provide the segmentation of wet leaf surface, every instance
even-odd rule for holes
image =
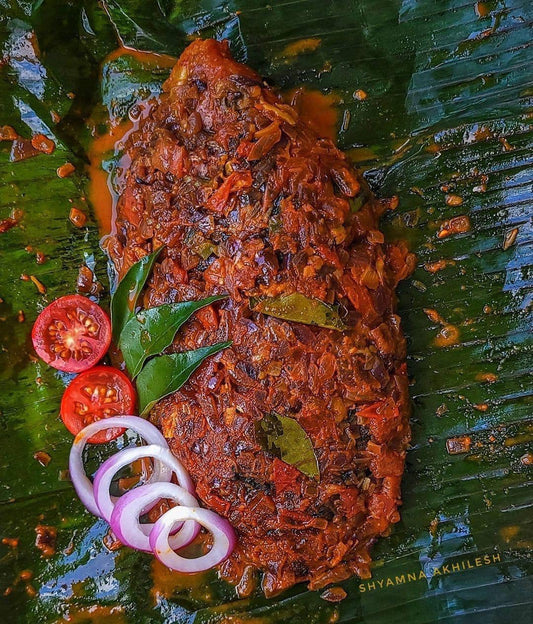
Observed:
[[[58,622],[92,608],[118,608],[125,622],[249,622],[255,624],[343,622],[382,624],[450,622],[529,622],[533,581],[530,476],[532,313],[531,126],[531,4],[522,0],[480,2],[392,0],[323,3],[312,0],[282,3],[204,0],[177,2],[141,0],[26,3],[10,0],[0,10],[0,46],[6,62],[0,66],[0,125],[9,124],[26,138],[39,131],[56,140],[56,151],[14,164],[9,161],[10,142],[0,142],[0,221],[17,208],[24,212],[21,223],[0,235],[0,357],[0,403],[1,537],[18,538],[18,546],[0,543],[0,590],[13,589],[0,599],[0,610],[16,622]],[[413,402],[413,439],[403,486],[402,519],[390,536],[376,544],[373,579],[342,583],[349,596],[336,606],[299,586],[269,602],[258,593],[240,601],[232,588],[212,575],[199,579],[160,579],[150,557],[124,549],[111,553],[101,542],[108,528],[85,513],[63,475],[71,439],[56,416],[65,379],[32,360],[28,337],[32,322],[45,302],[74,290],[80,263],[92,266],[105,284],[103,255],[98,249],[98,233],[92,218],[81,231],[67,221],[72,202],[82,209],[87,186],[82,172],[88,137],[87,120],[97,102],[122,116],[144,82],[154,94],[165,73],[137,67],[130,59],[113,62],[102,93],[100,63],[120,42],[126,45],[178,56],[190,35],[228,37],[234,53],[283,90],[303,85],[333,93],[337,102],[339,143],[365,171],[368,183],[381,196],[399,195],[399,207],[383,219],[388,239],[406,238],[419,257],[415,274],[399,288],[399,311],[407,338]],[[57,555],[42,561],[34,545],[37,522],[58,527]],[[460,331],[458,343],[438,348],[434,340],[443,327],[423,311],[431,308]],[[471,231],[441,239],[436,236],[444,220],[469,215]],[[285,48],[302,38],[320,39],[317,48],[289,58]],[[472,438],[469,452],[448,455],[446,441],[466,434]],[[32,569],[36,597],[30,597],[25,582],[14,583],[24,569]],[[72,176],[59,180],[55,170],[67,160],[78,167]],[[31,283],[19,279],[21,274],[33,275],[48,288],[45,297]],[[52,457],[47,467],[32,458],[38,450]],[[518,229],[512,245],[503,250],[506,231]],[[446,204],[447,193],[462,197],[460,207]],[[37,265],[35,251],[42,251],[49,261]],[[26,320],[18,323],[18,311],[24,309]]]

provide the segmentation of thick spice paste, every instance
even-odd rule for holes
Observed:
[[[360,176],[330,139],[321,137],[267,87],[253,70],[232,60],[226,42],[194,41],[183,53],[164,86],[160,101],[127,140],[126,153],[132,161],[117,208],[116,234],[107,239],[107,248],[121,276],[134,261],[165,244],[144,297],[145,307],[225,293],[229,298],[199,312],[178,335],[173,351],[187,350],[231,339],[232,346],[206,361],[179,392],[159,402],[150,415],[170,441],[172,450],[191,473],[202,503],[229,519],[238,534],[238,546],[221,568],[222,575],[236,584],[255,568],[263,571],[263,591],[271,596],[302,580],[315,589],[355,574],[368,578],[371,544],[399,519],[400,485],[409,433],[405,345],[395,307],[395,286],[412,270],[414,259],[403,244],[385,244],[377,222],[386,205],[372,197]],[[271,412],[295,418],[311,439],[320,469],[320,479],[313,479],[265,450],[257,436],[256,422]],[[275,318],[253,310],[252,302],[294,293],[335,306],[346,329],[342,331]]]

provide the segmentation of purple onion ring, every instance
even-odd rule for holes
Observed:
[[[122,468],[141,458],[150,457],[158,460],[172,470],[176,475],[179,484],[190,493],[194,494],[194,486],[187,472],[179,460],[173,455],[169,449],[155,444],[147,446],[137,447],[125,449],[107,459],[96,472],[93,487],[95,500],[101,516],[109,522],[116,501],[111,496],[109,489],[114,476]]]
[[[101,513],[95,500],[92,481],[86,475],[83,463],[83,451],[89,439],[96,433],[102,430],[118,427],[130,429],[140,435],[146,442],[158,445],[168,450],[168,445],[165,439],[158,429],[145,419],[134,416],[115,416],[92,423],[83,429],[76,435],[70,452],[69,463],[69,471],[72,482],[78,496],[87,509],[96,516],[101,517]],[[147,482],[161,481],[170,482],[172,471],[166,466],[154,461],[154,470]]]
[[[157,520],[149,536],[150,545],[156,557],[168,568],[184,573],[198,573],[214,567],[226,559],[231,553],[235,545],[236,539],[233,528],[228,521],[210,510],[194,507],[177,506],[170,509]],[[169,541],[170,534],[176,523],[193,520],[208,530],[213,536],[212,548],[206,554],[192,559],[183,557],[175,553]]]
[[[151,552],[149,540],[149,535],[154,525],[153,523],[140,524],[139,518],[147,509],[152,507],[154,503],[163,498],[170,499],[184,506],[198,507],[198,502],[195,497],[183,488],[172,483],[153,483],[138,487],[128,492],[119,498],[114,507],[110,521],[111,528],[118,539],[124,544],[132,548],[147,552]],[[170,537],[169,542],[175,551],[191,543],[198,534],[201,526],[193,521],[185,521],[177,534]]]

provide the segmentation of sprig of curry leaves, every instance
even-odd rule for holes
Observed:
[[[182,387],[192,374],[206,358],[230,346],[231,342],[224,342],[190,351],[168,355],[160,355],[172,342],[181,326],[198,310],[226,297],[224,296],[213,296],[197,301],[187,301],[163,305],[136,312],[137,303],[155,262],[161,251],[161,247],[134,264],[119,283],[111,298],[111,317],[114,338],[123,355],[128,371],[133,378],[137,378],[137,388],[139,399],[139,407],[141,414],[146,414],[161,399]]]
[[[128,371],[133,378],[137,377],[146,361],[152,356],[159,354],[171,344],[177,332],[184,323],[198,310],[226,297],[223,296],[212,296],[198,301],[187,301],[162,305],[141,311],[127,322],[121,333],[119,343]]]

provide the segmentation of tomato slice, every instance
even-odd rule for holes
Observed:
[[[90,423],[117,415],[133,415],[135,405],[135,391],[131,382],[125,374],[119,370],[109,366],[96,366],[74,378],[66,390],[62,398],[60,412],[63,422],[69,431],[75,435]],[[88,441],[94,444],[106,442],[114,439],[121,435],[125,430],[116,428],[98,432]]]
[[[79,372],[89,369],[102,359],[109,347],[111,339],[111,324],[108,316],[98,305],[87,298],[80,295],[67,295],[54,301],[40,313],[33,327],[32,334],[33,345],[38,355],[49,365],[59,370],[67,372]]]

